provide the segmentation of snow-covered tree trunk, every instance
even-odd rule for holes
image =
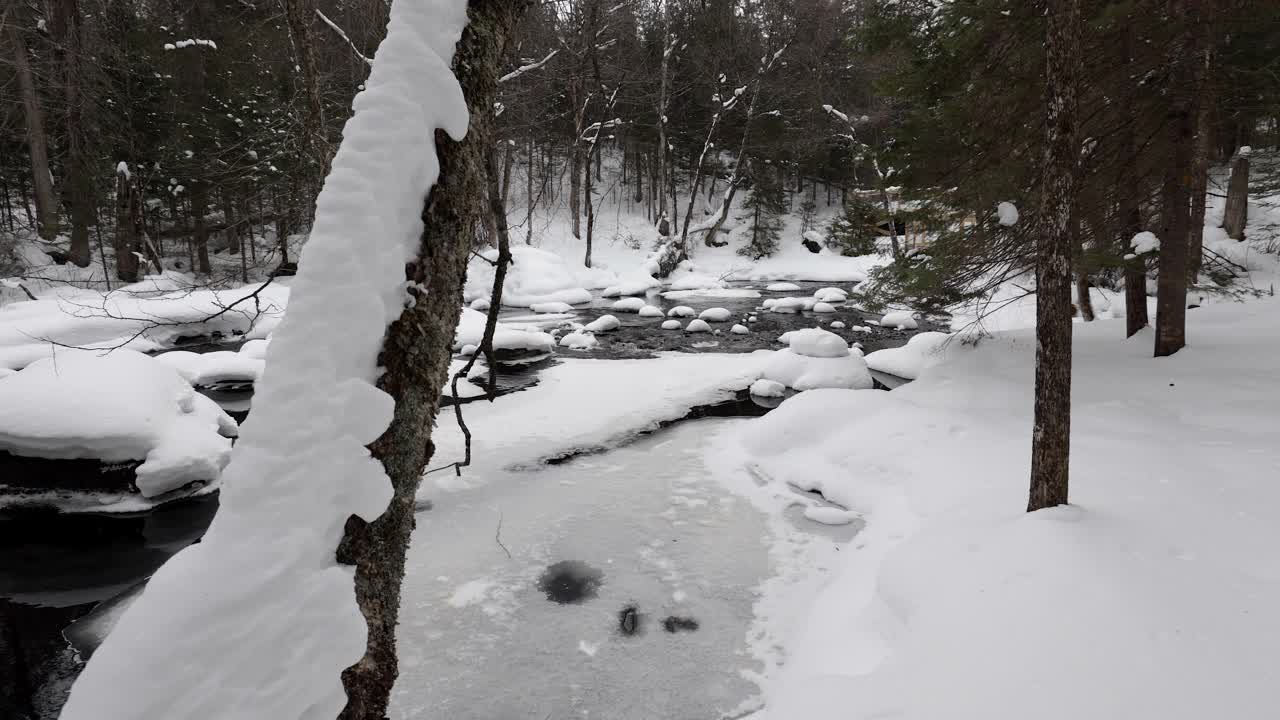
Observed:
[[[1081,0],[1047,0],[1046,63],[1047,111],[1036,258],[1037,302],[1037,341],[1031,470],[1028,512],[1068,503],[1068,494],[1072,351],[1072,315],[1070,307],[1071,257],[1074,240],[1072,219],[1079,182],[1078,91],[1081,72]]]
[[[317,203],[315,223],[291,288],[288,312],[272,335],[265,371],[256,388],[253,420],[245,425],[225,471],[220,511],[202,541],[178,553],[152,577],[144,594],[126,611],[76,682],[62,716],[66,720],[159,720],[214,717],[309,718],[383,718],[397,670],[394,641],[405,552],[413,522],[413,497],[432,450],[431,429],[447,371],[471,237],[486,211],[484,153],[492,139],[483,124],[492,108],[501,45],[524,0],[428,0],[396,0],[388,28]],[[467,133],[468,106],[478,119],[474,136]]]
[[[390,692],[398,672],[395,636],[406,550],[414,524],[414,499],[423,473],[434,452],[431,433],[448,373],[454,332],[459,318],[472,231],[488,217],[502,223],[499,232],[506,233],[505,211],[490,189],[496,190],[494,153],[493,111],[502,52],[516,22],[523,13],[528,0],[470,0],[467,22],[452,63],[472,121],[462,142],[452,142],[437,132],[436,149],[440,165],[440,176],[421,213],[425,224],[415,258],[406,268],[406,277],[413,300],[388,329],[379,360],[385,371],[377,385],[395,400],[395,413],[388,429],[370,447],[373,457],[381,462],[391,480],[394,493],[388,509],[372,523],[351,515],[338,554],[339,562],[356,565],[356,595],[368,626],[368,647],[364,657],[342,674],[349,701],[340,718],[376,720],[385,716]]]
[[[128,167],[124,162],[117,167],[116,182],[116,220],[113,244],[117,277],[127,283],[136,282],[138,278],[139,262],[136,253],[141,247],[141,230],[140,201]]]

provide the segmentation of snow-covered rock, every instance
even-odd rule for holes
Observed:
[[[811,328],[792,331],[785,334],[779,339],[788,343],[791,350],[799,355],[818,358],[838,358],[848,354],[849,347],[840,336],[819,328]]]
[[[589,303],[592,299],[591,292],[582,286],[577,275],[561,256],[543,249],[519,244],[511,249],[513,261],[508,268],[503,288],[502,304],[511,307],[530,307],[535,304],[558,302],[573,304]],[[492,289],[494,268],[497,257],[497,250],[489,250],[479,254],[483,259],[475,259],[469,264],[466,282],[466,296],[487,298]]]
[[[665,330],[679,330],[683,327],[680,321],[675,319],[670,319],[662,322],[661,328]]]
[[[470,303],[469,307],[474,310],[481,312],[486,312],[490,309],[491,305],[490,299],[486,297],[480,297],[475,299]]]
[[[736,324],[732,326],[730,332],[733,334],[745,335],[750,333],[750,330],[744,325],[740,324]]]
[[[500,322],[495,327],[493,346],[495,350],[545,352],[552,351],[556,342],[549,334],[534,327],[511,326]],[[455,334],[454,348],[462,350],[467,346],[478,347],[481,343],[487,318],[485,314],[468,308],[463,308]]]
[[[813,312],[827,314],[836,312],[835,307],[825,302],[816,302],[812,308]]]
[[[610,298],[624,296],[643,296],[652,288],[661,287],[661,282],[650,276],[630,279],[605,288],[602,292],[603,297]]]
[[[909,311],[894,311],[886,314],[881,319],[879,324],[884,327],[910,330],[919,328],[913,313]]]
[[[640,317],[663,317],[664,315],[661,309],[653,305],[646,305],[637,312]]]
[[[837,329],[842,329],[846,327],[846,325],[843,321],[837,320],[831,323],[830,327]]]
[[[785,314],[796,314],[805,309],[806,301],[813,299],[811,298],[784,297],[778,299],[767,308],[769,312]]]
[[[535,303],[530,305],[529,308],[532,312],[539,314],[558,314],[569,313],[573,311],[573,307],[566,302],[558,302]]]
[[[802,236],[805,240],[817,243],[821,246],[825,245],[827,238],[819,232],[811,229],[804,232]]]
[[[621,323],[615,316],[606,314],[585,325],[585,329],[593,333],[597,333],[611,331],[620,327]]]
[[[726,322],[731,319],[732,313],[727,309],[719,307],[715,307],[706,309],[699,314],[699,318],[711,322]]]
[[[193,482],[214,483],[231,456],[231,438],[237,436],[237,424],[211,400],[195,391],[176,369],[156,359],[131,350],[119,349],[102,356],[88,351],[62,351],[53,358],[40,359],[0,381],[0,436],[0,449],[16,455],[57,459],[91,458],[109,462],[143,460],[135,470],[137,488],[144,497],[152,498]]]
[[[575,350],[589,350],[597,346],[598,342],[592,333],[581,331],[571,333],[567,334],[560,339],[559,344],[562,347]]]
[[[778,300],[774,298],[768,298],[763,301],[761,305],[758,309],[769,310],[773,308],[777,304]]]
[[[800,286],[794,283],[786,282],[777,282],[766,285],[766,290],[770,292],[793,292],[801,290]]]
[[[667,316],[672,318],[691,317],[697,313],[693,308],[686,306],[677,306],[672,308],[667,312]]]
[[[762,378],[753,382],[749,389],[750,394],[755,396],[772,398],[775,397],[783,397],[785,394],[786,386],[779,382],[772,380]]]
[[[827,388],[868,389],[874,386],[867,364],[861,356],[845,348],[841,357],[816,357],[799,354],[791,348],[775,351],[765,364],[761,378],[774,381],[798,391]]]
[[[264,360],[247,356],[243,352],[219,351],[204,353],[196,353],[185,351],[172,351],[155,356],[156,360],[177,370],[187,382],[198,387],[209,386],[217,383],[230,382],[254,383],[259,379],[264,367]]]
[[[626,297],[613,303],[610,309],[619,312],[635,313],[640,311],[646,304],[645,299],[638,297]]]
[[[691,333],[702,333],[711,331],[710,325],[705,321],[701,319],[694,319],[685,327],[685,331]]]
[[[834,287],[827,287],[815,291],[814,296],[819,302],[834,303],[841,303],[847,300],[847,294],[844,290]]]
[[[940,361],[942,349],[952,336],[948,333],[936,332],[923,332],[911,337],[904,346],[876,351],[866,356],[866,362],[871,369],[911,380],[916,379],[922,371]]]

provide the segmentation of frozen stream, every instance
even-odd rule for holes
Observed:
[[[478,487],[440,495],[432,510],[422,513],[409,556],[400,637],[402,660],[391,716],[497,720],[512,718],[719,718],[751,709],[758,687],[743,675],[763,670],[746,648],[758,586],[770,573],[770,532],[764,515],[716,481],[704,463],[704,446],[718,433],[743,420],[709,419],[687,422],[607,453],[528,471],[502,472]],[[539,586],[549,566],[570,560],[580,572],[566,584],[598,570],[599,586],[575,603],[554,603]]]

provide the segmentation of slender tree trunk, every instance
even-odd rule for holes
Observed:
[[[528,159],[526,185],[527,199],[527,203],[525,223],[525,239],[526,245],[531,245],[532,235],[533,212],[535,203],[533,177],[535,164],[534,160],[535,148],[532,134],[530,134],[528,140]]]
[[[64,200],[70,211],[72,226],[70,257],[77,266],[86,267],[90,263],[89,228],[94,216],[94,193],[92,171],[88,161],[87,135],[84,117],[83,83],[84,79],[81,16],[77,0],[54,0],[54,34],[61,46],[65,110],[66,153],[63,190]]]
[[[1194,283],[1197,279],[1201,268],[1203,252],[1203,237],[1208,185],[1208,175],[1212,150],[1212,129],[1213,83],[1206,77],[1197,115],[1197,131],[1195,151],[1193,162],[1193,182],[1191,202],[1190,233],[1188,256],[1189,281]]]
[[[191,210],[193,218],[194,235],[193,239],[196,255],[198,272],[207,275],[212,273],[208,244],[208,230],[206,222],[207,208],[207,189],[203,181],[193,181],[191,191]]]
[[[117,169],[116,182],[116,212],[115,233],[113,247],[115,256],[116,274],[119,279],[126,283],[136,282],[138,278],[139,264],[136,253],[140,248],[141,229],[140,202],[128,168],[122,162]]]
[[[295,62],[301,70],[303,90],[302,128],[299,137],[306,170],[297,179],[302,187],[302,198],[306,198],[305,205],[291,209],[299,214],[301,226],[310,226],[314,208],[314,202],[328,169],[329,152],[324,136],[326,123],[316,58],[314,26],[312,22],[314,14],[314,0],[281,0]]]
[[[26,128],[26,136],[32,171],[32,180],[35,197],[35,219],[40,237],[46,240],[54,240],[58,231],[58,214],[48,156],[48,146],[44,123],[24,38],[15,18],[13,22],[8,23],[8,32],[14,52],[16,74],[22,99]]]
[[[576,139],[570,151],[569,165],[570,179],[570,196],[569,205],[572,218],[572,232],[575,238],[582,238],[580,224],[582,212],[580,203],[582,160],[578,141]]]
[[[1203,75],[1197,68],[1201,49],[1197,44],[1197,30],[1190,29],[1183,35],[1183,42],[1169,50],[1175,54],[1168,92],[1170,96],[1166,123],[1170,131],[1171,162],[1165,169],[1162,191],[1163,231],[1161,235],[1160,261],[1157,294],[1157,311],[1154,356],[1159,357],[1172,355],[1186,345],[1185,327],[1188,257],[1190,233],[1190,207],[1198,106],[1198,95]],[[1183,18],[1189,28],[1193,25],[1195,3],[1191,0],[1168,0],[1167,7],[1171,17]]]
[[[508,202],[510,191],[512,170],[515,160],[515,148],[514,141],[506,143],[505,147],[502,171],[501,197],[504,209]]]
[[[1229,181],[1222,226],[1226,230],[1227,236],[1240,241],[1245,238],[1245,230],[1247,222],[1247,212],[1249,177],[1249,159],[1245,156],[1237,155],[1231,160]]]
[[[1046,46],[1047,116],[1039,220],[1041,227],[1037,240],[1036,270],[1037,288],[1037,341],[1030,491],[1027,508],[1029,512],[1068,503],[1072,351],[1072,319],[1070,310],[1071,256],[1076,239],[1072,237],[1072,217],[1079,180],[1078,93],[1081,71],[1081,0],[1048,0]]]
[[[471,0],[468,11],[469,22],[457,46],[453,66],[471,113],[471,126],[463,142],[456,143],[437,131],[436,143],[440,164],[439,181],[425,200],[423,231],[416,260],[406,266],[406,281],[430,290],[419,294],[388,329],[379,362],[386,370],[377,384],[395,400],[394,418],[385,433],[369,447],[373,456],[383,464],[393,484],[393,497],[387,510],[370,524],[355,516],[348,518],[337,561],[355,566],[355,595],[368,624],[367,654],[342,674],[349,701],[340,717],[344,720],[378,720],[386,716],[390,692],[398,674],[395,638],[407,546],[415,523],[414,499],[423,471],[435,452],[431,431],[439,408],[440,391],[447,378],[452,340],[459,316],[472,228],[494,210],[486,201],[486,153],[492,151],[492,108],[496,97],[499,62],[506,41],[526,6],[526,0]],[[505,228],[505,214],[499,232]]]

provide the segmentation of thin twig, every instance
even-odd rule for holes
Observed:
[[[500,511],[497,526],[495,532],[495,541],[507,555],[508,559],[514,559],[510,551],[501,540],[501,532],[503,519],[503,515]]]

